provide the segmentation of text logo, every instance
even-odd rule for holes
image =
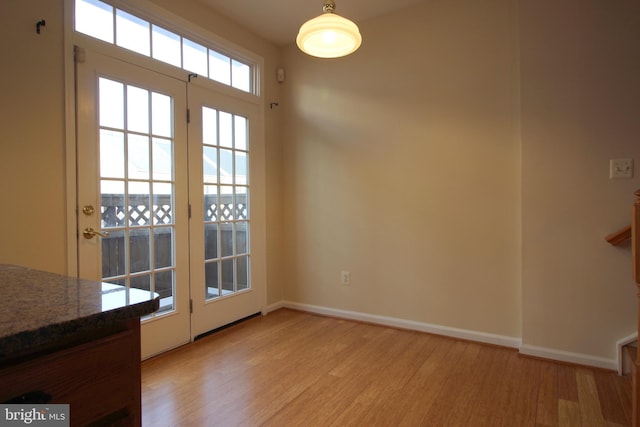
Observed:
[[[60,427],[70,427],[69,416],[69,404],[41,404],[37,405],[23,404],[5,404],[0,406],[0,427],[11,426],[30,426],[47,427],[51,426]]]

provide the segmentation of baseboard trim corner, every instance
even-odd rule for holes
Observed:
[[[266,310],[266,314],[267,314],[282,308],[285,308],[285,303],[284,301],[280,301],[278,302],[273,304],[267,305]]]
[[[569,352],[560,350],[524,344],[520,346],[519,352],[524,355],[574,364],[600,368],[615,371],[618,369],[618,364],[616,359],[610,359],[593,356],[585,354]]]
[[[635,332],[617,341],[617,367],[618,375],[623,375],[623,347],[627,345],[638,341],[638,334],[639,333]]]

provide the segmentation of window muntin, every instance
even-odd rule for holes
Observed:
[[[248,93],[254,93],[256,85],[253,80],[253,66],[219,52],[143,19],[98,0],[75,0],[75,30],[81,33],[180,68]]]

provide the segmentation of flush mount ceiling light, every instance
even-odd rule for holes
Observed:
[[[304,52],[312,56],[323,58],[335,58],[348,55],[358,49],[361,44],[362,40],[359,30],[356,24],[349,20],[335,13],[335,2],[332,0],[325,0],[323,8],[324,13],[321,15],[308,21],[301,26],[296,41],[299,48]]]

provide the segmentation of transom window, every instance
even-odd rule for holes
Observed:
[[[75,30],[84,34],[172,65],[208,78],[248,93],[253,93],[254,87],[252,76],[252,66],[138,17],[98,0],[75,0]]]

